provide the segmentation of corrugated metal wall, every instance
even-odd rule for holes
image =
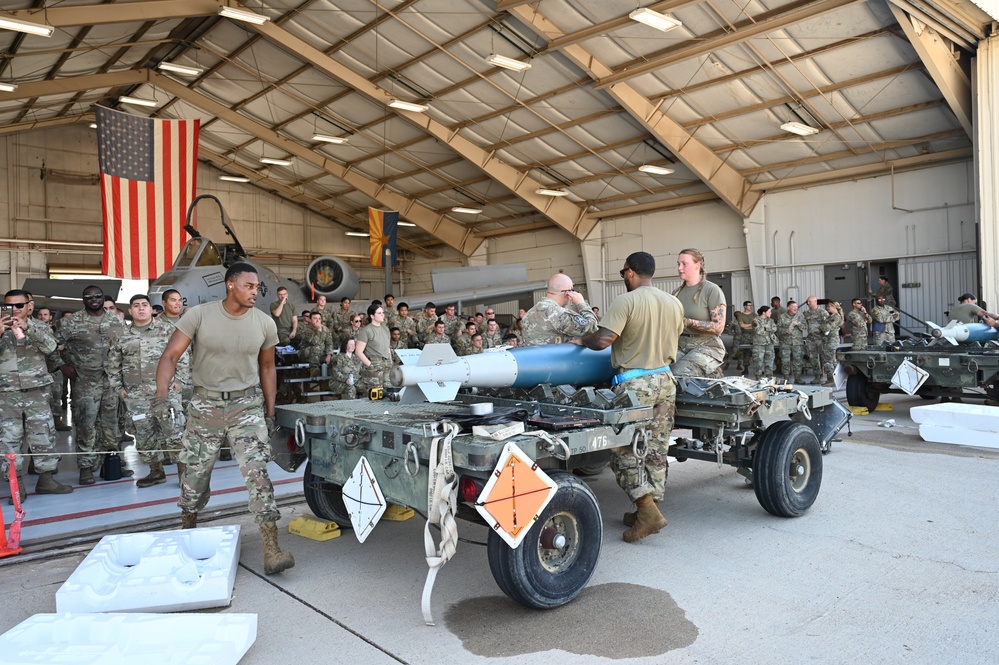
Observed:
[[[824,266],[807,266],[794,268],[792,280],[792,270],[788,268],[769,269],[765,272],[767,282],[764,289],[766,304],[769,304],[769,299],[775,296],[780,297],[783,305],[792,299],[803,304],[806,298],[813,295],[820,299],[825,297]]]
[[[945,325],[948,319],[943,312],[958,304],[957,297],[966,292],[977,293],[977,270],[974,252],[950,255],[899,260],[899,284],[894,287],[900,309],[919,319]],[[924,331],[924,327],[904,315],[901,324],[914,330]],[[995,303],[988,303],[994,308]]]

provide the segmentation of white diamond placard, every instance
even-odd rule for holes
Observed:
[[[343,486],[343,501],[350,516],[354,532],[359,542],[364,542],[386,510],[387,502],[382,492],[367,459],[363,455]]]

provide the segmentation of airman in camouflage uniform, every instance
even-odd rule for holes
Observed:
[[[798,309],[798,304],[793,300],[788,302],[786,310],[782,313],[777,323],[777,334],[780,345],[781,365],[785,381],[800,383],[803,366],[804,332],[807,325]]]
[[[354,313],[350,310],[351,300],[345,297],[340,300],[340,309],[332,313],[333,324],[330,330],[336,336],[338,343],[342,343],[343,340],[351,337],[350,333],[351,327],[350,321]]]
[[[486,330],[483,334],[483,346],[486,348],[493,348],[503,345],[503,334],[499,327],[498,322],[493,319],[486,321]]]
[[[754,376],[758,381],[761,377],[771,377],[774,373],[774,345],[776,341],[776,332],[777,326],[771,317],[771,308],[767,306],[761,306],[757,311],[757,315],[753,323],[752,352],[752,369]]]
[[[463,323],[461,318],[456,315],[456,308],[454,304],[448,304],[445,310],[445,314],[440,318],[444,321],[445,329],[445,333],[453,343],[461,333],[463,329]]]
[[[581,337],[597,330],[597,321],[591,307],[586,303],[581,294],[573,290],[572,279],[560,272],[549,279],[546,289],[546,295],[527,312],[522,319],[522,346],[531,346],[567,342],[574,338]]]
[[[46,362],[46,356],[56,350],[56,341],[47,325],[28,316],[28,296],[23,290],[11,290],[6,293],[4,303],[12,308],[12,315],[0,316],[0,454],[20,453],[24,441],[33,457],[39,476],[35,493],[69,493],[73,489],[54,480],[53,473],[57,470],[60,458],[55,453],[54,425],[49,402],[49,387],[53,381]],[[5,477],[12,472],[20,478],[23,472],[22,458],[18,454],[12,471],[5,458],[0,463]],[[22,481],[18,486],[22,502],[28,493]]]
[[[836,364],[836,352],[840,343],[840,333],[844,320],[841,305],[836,301],[829,301],[826,306],[828,316],[822,324],[822,345],[821,352],[822,374],[819,381],[826,385],[833,385],[833,380]]]
[[[438,318],[436,314],[436,309],[434,303],[428,302],[423,310],[414,317],[417,331],[417,343],[418,347],[422,347],[426,342],[427,338],[434,333],[434,326]]]
[[[400,331],[403,348],[416,348],[418,338],[417,323],[415,319],[409,315],[409,306],[404,302],[397,305],[397,314],[393,326],[398,328]]]
[[[809,296],[806,300],[806,307],[802,313],[807,326],[807,331],[805,339],[805,343],[807,358],[807,370],[813,374],[816,382],[820,382],[819,378],[822,371],[822,350],[824,346],[825,338],[823,334],[824,325],[828,315],[825,309],[818,307],[816,296]]]
[[[317,311],[321,314],[322,323],[332,335],[336,335],[335,315],[333,311],[327,307],[327,297],[324,295],[318,295],[315,301],[315,305],[311,311]]]
[[[744,301],[743,306],[743,311],[735,313],[733,320],[733,351],[726,362],[726,368],[731,360],[736,360],[738,370],[749,370],[745,356],[744,346],[755,346],[754,338],[755,334],[754,324],[757,316],[753,313],[751,301]],[[773,313],[771,313],[771,322],[772,320]],[[755,350],[750,352],[755,353]]]
[[[893,324],[900,319],[900,314],[891,306],[887,304],[884,296],[876,296],[876,305],[872,309],[870,313],[872,318],[873,344],[874,347],[882,347],[886,342],[891,343],[895,341],[894,326]]]
[[[175,329],[171,323],[152,318],[152,311],[147,295],[136,295],[131,298],[129,312],[133,318],[133,324],[114,341],[109,349],[107,374],[110,389],[118,393],[126,407],[134,430],[137,450],[151,472],[136,483],[141,488],[164,483],[166,478],[162,463],[168,460],[175,462],[180,451],[185,422],[181,391],[191,389],[189,366],[189,352],[185,352],[178,363],[169,398],[171,413],[157,413],[152,411],[152,401],[155,396],[157,366]],[[178,472],[183,473],[183,466],[179,466]]]
[[[329,363],[335,350],[335,346],[332,334],[322,323],[322,313],[314,310],[310,315],[309,324],[302,327],[299,332],[299,350],[298,357],[300,361],[316,365],[324,363]]]
[[[847,315],[846,320],[850,329],[852,341],[852,350],[863,350],[867,348],[868,342],[868,327],[872,320],[866,309],[859,298],[855,298],[852,302],[852,309]]]
[[[456,338],[453,344],[455,351],[458,356],[462,356],[467,355],[471,347],[472,338],[477,332],[475,323],[470,321],[465,326],[464,332]]]
[[[396,322],[398,317],[394,302],[395,302],[394,295],[390,293],[385,295],[383,301],[383,305],[385,313],[385,325],[390,328],[393,327],[398,327]]]
[[[72,381],[72,411],[75,428],[75,441],[78,453],[77,462],[80,472],[79,484],[88,485],[96,482],[92,471],[100,465],[99,453],[118,450],[118,394],[109,390],[105,371],[110,344],[125,330],[125,325],[116,314],[103,310],[104,296],[99,287],[89,286],[83,292],[84,309],[73,314],[60,328],[57,341],[64,346],[64,356],[67,362],[61,369]]]
[[[331,384],[333,392],[342,399],[357,399],[357,382],[360,376],[361,362],[359,358],[354,352],[356,342],[350,338],[342,343],[339,354],[335,357],[332,371],[333,379]]]
[[[450,338],[446,335],[445,330],[444,321],[438,320],[434,325],[431,333],[427,336],[425,344],[450,344],[451,342]]]
[[[481,333],[476,333],[471,336],[470,345],[464,355],[469,356],[483,353],[483,339]]]

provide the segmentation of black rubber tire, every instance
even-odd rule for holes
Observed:
[[[335,522],[342,528],[352,528],[352,524],[343,500],[342,486],[324,480],[312,474],[311,461],[306,465],[303,477],[303,487],[305,499],[311,511],[319,518]]]
[[[602,544],[603,526],[599,506],[595,497],[587,485],[573,474],[553,470],[550,475],[558,486],[558,491],[517,549],[511,549],[493,530],[489,532],[487,550],[490,569],[497,584],[507,597],[525,606],[536,609],[550,609],[568,603],[581,593],[595,570]],[[567,538],[567,544],[559,550],[543,548],[539,543],[544,528],[554,528]]]
[[[581,476],[594,476],[598,475],[609,465],[610,459],[610,454],[606,453],[601,460],[599,458],[587,465],[573,468],[574,473]]]
[[[753,484],[758,501],[767,512],[780,517],[796,517],[802,515],[814,502],[819,492],[822,475],[822,455],[819,442],[814,432],[805,425],[789,421],[780,421],[767,428],[755,452],[753,475]]]
[[[874,412],[880,400],[880,393],[868,380],[866,376],[860,373],[853,373],[848,376],[846,387],[846,392],[848,404],[852,406],[866,407],[869,412]]]

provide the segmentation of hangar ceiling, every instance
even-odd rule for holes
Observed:
[[[95,103],[157,117],[201,117],[201,159],[348,227],[366,229],[366,207],[397,209],[413,226],[399,230],[404,246],[418,251],[442,243],[470,255],[486,238],[555,226],[583,240],[601,220],[716,200],[747,216],[763,193],[971,159],[970,63],[977,43],[992,31],[993,19],[966,0],[669,0],[650,4],[645,0],[245,0],[7,0],[0,16],[55,28],[50,37],[0,29],[0,84],[17,84],[14,91],[0,92],[0,133],[92,121]],[[641,7],[681,23],[666,32],[630,17]],[[219,15],[226,8],[242,9],[269,20],[258,24]],[[123,94],[154,101],[150,108],[121,103]],[[390,108],[391,100],[416,103],[426,110]],[[261,164],[261,157],[288,159],[288,166]],[[185,74],[161,68],[163,63],[194,68]],[[801,136],[782,129],[788,122],[812,134]],[[501,67],[487,60],[494,54],[511,60]]]

